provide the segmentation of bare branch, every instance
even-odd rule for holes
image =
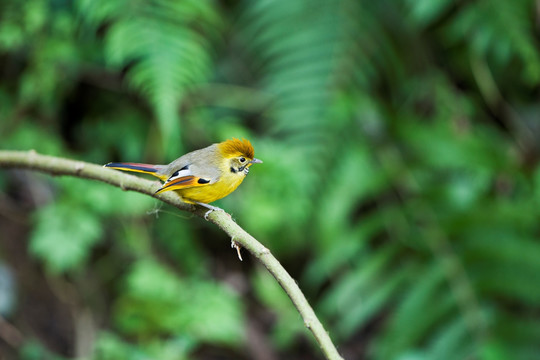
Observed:
[[[67,175],[101,181],[119,187],[124,190],[135,191],[155,197],[181,210],[191,212],[200,217],[204,217],[207,209],[199,206],[193,206],[182,202],[178,196],[171,192],[155,195],[155,191],[160,188],[159,183],[106,168],[94,164],[38,154],[34,151],[0,151],[0,167],[9,168],[23,168],[48,173],[54,175]],[[215,224],[231,237],[237,244],[246,249],[263,264],[279,283],[286,292],[302,317],[305,325],[313,334],[326,358],[330,360],[342,359],[327,333],[295,281],[287,272],[270,251],[233,221],[230,215],[223,211],[214,211],[208,215],[208,220]]]

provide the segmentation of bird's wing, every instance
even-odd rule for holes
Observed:
[[[156,193],[161,193],[166,191],[175,190],[208,185],[213,184],[219,180],[220,175],[219,168],[212,160],[216,158],[217,147],[214,144],[206,148],[194,151],[184,155],[171,163],[162,172],[169,175],[162,187]]]
[[[186,165],[172,173],[172,174],[165,182],[162,186],[156,193],[157,194],[168,191],[210,185],[220,180],[218,174],[213,171],[204,171],[194,164]]]
[[[155,193],[157,194],[168,191],[189,188],[199,186],[204,186],[210,184],[210,180],[194,176],[186,176],[178,177],[174,179],[163,184],[163,186]]]

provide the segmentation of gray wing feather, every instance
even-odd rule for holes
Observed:
[[[159,170],[159,173],[169,176],[167,182],[179,177],[188,176],[194,176],[209,180],[211,185],[219,180],[219,167],[212,161],[218,157],[216,157],[218,150],[216,143],[205,148],[188,153],[175,160],[163,168]]]

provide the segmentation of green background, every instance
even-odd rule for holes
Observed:
[[[237,222],[267,246],[297,280],[345,359],[534,359],[540,355],[540,178],[538,136],[540,132],[540,67],[538,2],[531,0],[381,0],[212,1],[206,0],[1,0],[0,5],[0,149],[27,150],[100,164],[112,161],[167,163],[184,153],[233,137],[250,139],[264,164],[255,166],[236,192],[214,204],[228,210]],[[211,224],[146,197],[93,181],[3,169],[0,173],[0,347],[1,359],[322,359],[322,355],[288,298],[267,272],[244,251],[244,262],[239,262],[227,236]]]

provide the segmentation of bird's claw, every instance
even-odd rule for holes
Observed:
[[[195,203],[208,209],[210,209],[204,213],[204,219],[208,221],[208,215],[214,211],[219,211],[217,210],[224,211],[223,209],[207,204],[200,202]]]

